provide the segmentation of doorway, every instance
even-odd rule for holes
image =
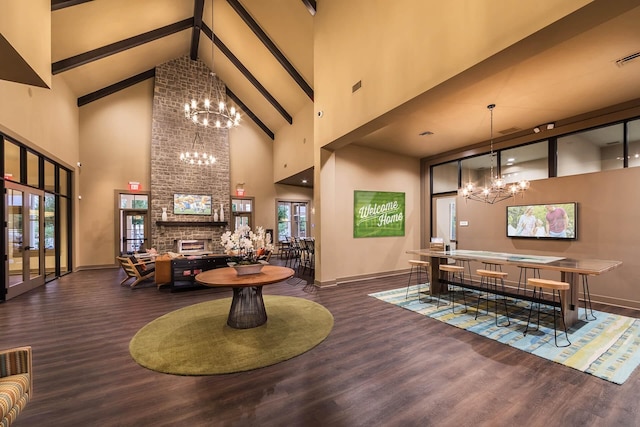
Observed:
[[[309,237],[308,230],[308,201],[277,201],[277,217],[278,223],[276,241],[285,241],[293,237],[300,238],[304,238]]]
[[[456,248],[457,242],[456,209],[456,196],[434,196],[432,199],[432,233],[431,237],[435,237],[442,238],[445,245],[449,245],[452,250]]]
[[[123,212],[121,236],[121,254],[131,254],[137,252],[143,252],[148,249],[147,234],[147,211],[136,211],[128,210]]]
[[[6,196],[5,200],[6,218],[5,239],[7,243],[6,252],[6,299],[10,299],[44,284],[45,256],[44,250],[46,245],[44,221],[45,205],[44,191],[11,182],[5,182]]]

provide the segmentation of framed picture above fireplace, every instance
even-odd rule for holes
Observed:
[[[211,195],[183,194],[174,194],[173,213],[177,215],[212,215],[212,201]]]

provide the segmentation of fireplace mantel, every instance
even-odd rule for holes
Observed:
[[[213,221],[156,221],[156,225],[161,226],[222,226],[220,227],[226,226],[229,222]]]

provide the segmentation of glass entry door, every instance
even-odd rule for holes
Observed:
[[[7,244],[6,277],[7,290],[6,299],[12,298],[36,287],[44,284],[44,251],[45,245],[44,220],[44,192],[14,183],[6,182],[5,186],[6,190],[5,204],[6,208],[6,222],[5,235]]]
[[[121,253],[126,254],[130,254],[148,249],[147,244],[147,211],[142,211],[124,210],[123,212],[121,236]]]

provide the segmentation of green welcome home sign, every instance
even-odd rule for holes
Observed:
[[[356,191],[354,193],[354,238],[372,237],[405,236],[405,193],[397,192]]]

